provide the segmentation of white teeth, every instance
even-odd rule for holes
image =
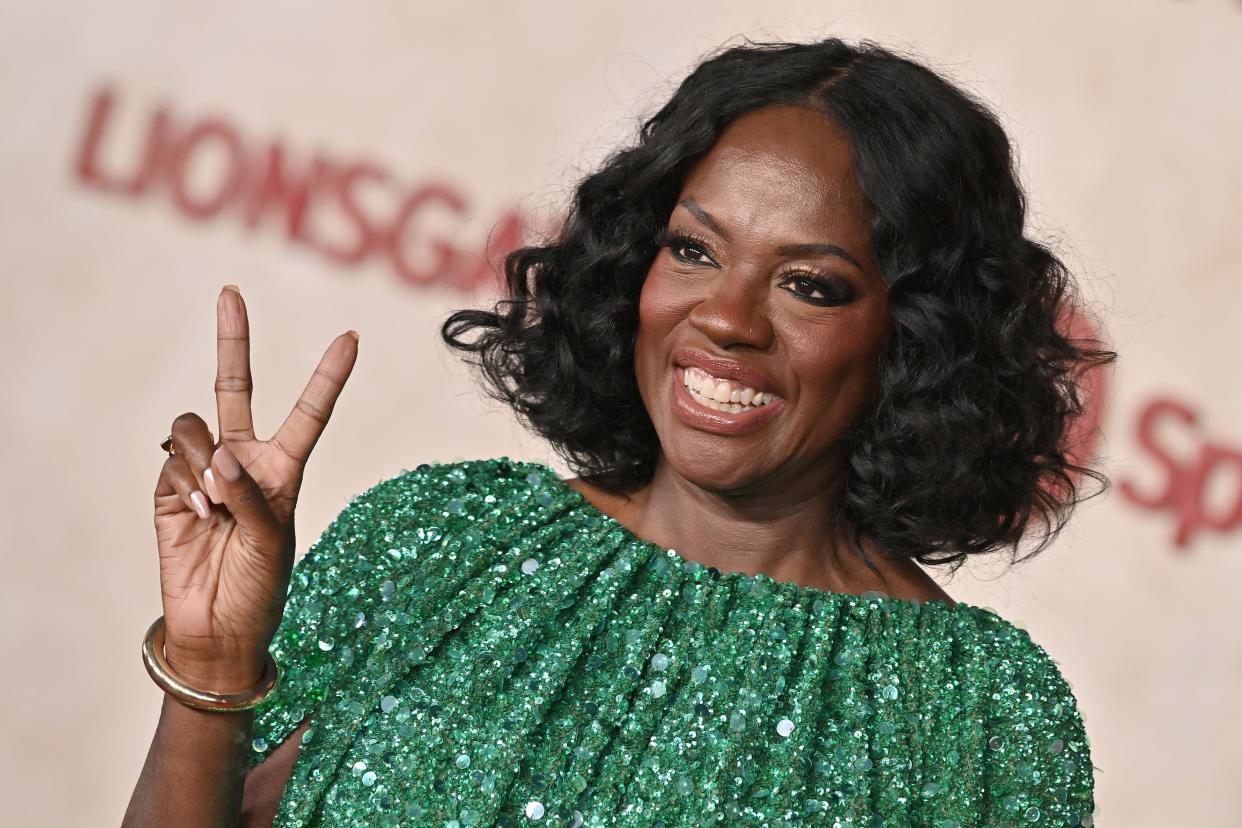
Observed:
[[[761,392],[733,381],[716,378],[697,368],[684,368],[683,373],[683,383],[697,403],[714,410],[737,414],[774,402],[776,398],[772,393]]]

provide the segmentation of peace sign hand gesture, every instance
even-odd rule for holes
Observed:
[[[239,290],[227,285],[217,299],[217,372],[215,386],[220,441],[215,440],[203,419],[193,412],[180,415],[172,423],[173,454],[165,461],[154,492],[154,511],[166,632],[165,653],[171,667],[189,683],[224,694],[253,687],[263,674],[267,650],[282,615],[295,549],[293,516],[307,459],[322,433],[357,357],[357,335],[352,331],[334,338],[282,426],[270,440],[256,440],[252,421],[248,318]]]

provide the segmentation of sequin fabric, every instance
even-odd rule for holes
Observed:
[[[981,607],[830,592],[699,564],[635,536],[589,503],[546,465],[497,459],[420,466],[382,482],[352,499],[294,569],[287,609],[271,649],[286,673],[281,687],[256,714],[251,764],[261,762],[307,715],[312,718],[276,816],[275,826],[568,826],[727,826],[873,828],[884,826],[1092,826],[1094,765],[1075,699],[1053,660],[1026,632]]]

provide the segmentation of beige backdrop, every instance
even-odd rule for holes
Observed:
[[[351,327],[361,332],[359,364],[309,467],[297,525],[302,552],[353,494],[418,462],[498,455],[552,461],[551,452],[478,396],[470,378],[437,343],[436,326],[448,309],[482,300],[471,272],[489,228],[514,212],[555,214],[575,176],[633,130],[701,55],[735,36],[800,39],[833,34],[910,47],[997,105],[1018,146],[1036,229],[1067,255],[1122,356],[1103,397],[1103,461],[1120,486],[1081,510],[1060,541],[1040,558],[1001,577],[999,560],[944,584],[957,599],[991,607],[1024,627],[1058,659],[1079,700],[1096,759],[1099,826],[1242,826],[1242,604],[1236,597],[1242,574],[1242,391],[1236,361],[1242,350],[1242,238],[1237,230],[1242,198],[1242,4],[1229,0],[803,2],[760,0],[548,4],[133,2],[6,3],[0,13],[0,250],[5,296],[0,305],[3,466],[0,495],[3,567],[0,796],[8,825],[88,826],[118,824],[146,751],[160,698],[139,663],[138,639],[159,608],[150,494],[164,456],[157,446],[175,415],[193,409],[214,423],[214,298],[224,282],[240,283],[252,316],[256,422],[262,433],[276,429],[332,336]],[[275,144],[284,163],[352,177],[357,212],[402,228],[400,250],[381,251],[331,196],[267,215],[246,200],[254,173],[231,174],[233,161],[266,157]],[[177,170],[173,178],[138,175],[154,129],[150,171]]]

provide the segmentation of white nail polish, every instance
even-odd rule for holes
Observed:
[[[201,491],[195,490],[190,495],[190,499],[196,512],[200,518],[206,519],[210,514],[210,510],[205,496]]]
[[[208,496],[212,502],[218,505],[222,503],[217,487],[213,471],[210,467],[203,470],[204,487]]]

